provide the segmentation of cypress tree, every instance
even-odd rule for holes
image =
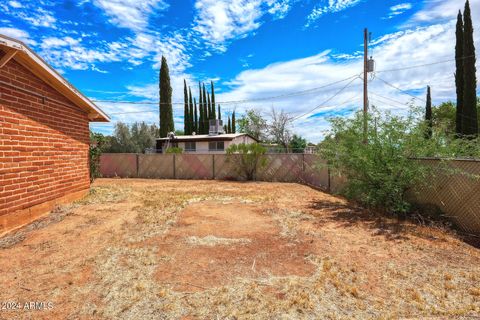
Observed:
[[[195,130],[196,135],[198,132],[199,134],[199,125],[198,120],[197,105],[196,98],[194,98],[194,120],[195,126],[194,124]]]
[[[186,81],[184,78],[184,134],[187,135],[189,134],[189,113],[188,100],[189,100]]]
[[[429,140],[432,136],[432,124],[433,126],[432,119],[432,112],[431,97],[431,93],[430,86],[427,86],[426,108],[425,113],[425,118],[427,129],[426,127],[425,138]]]
[[[231,123],[230,116],[228,117],[227,132],[228,133],[232,133],[231,127]]]
[[[208,134],[209,126],[209,121],[208,123],[209,115],[207,101],[207,96],[204,82],[203,84],[203,102],[202,100],[203,105],[204,119],[203,126],[204,130],[203,132],[204,134]]]
[[[209,92],[207,92],[207,103],[209,116],[209,120],[213,119],[212,118],[212,112],[211,97]]]
[[[215,106],[216,106],[215,102],[215,98],[214,85],[213,81],[211,81],[211,101],[212,117],[210,118],[215,119],[216,119],[216,115]]]
[[[199,83],[199,112],[200,114],[198,126],[199,126],[198,130],[199,130],[198,134],[203,134],[204,132],[204,119],[203,100],[203,95],[202,88],[200,82]]]
[[[463,40],[464,36],[463,23],[463,19],[460,9],[457,16],[456,33],[456,44],[455,49],[456,69],[455,73],[456,95],[456,133],[457,137],[461,137],[463,133],[462,126],[463,112],[463,108],[464,74],[464,65]]]
[[[223,126],[224,130],[224,133],[228,133],[228,130],[227,125],[225,125]]]
[[[163,55],[162,57],[161,66],[160,70],[159,81],[159,92],[160,128],[160,137],[167,137],[169,132],[174,132],[174,126],[172,104],[172,88],[170,84],[170,79],[169,70],[166,59]]]
[[[218,108],[218,119],[221,120],[221,107],[219,103]]]
[[[464,37],[463,41],[464,69],[464,81],[463,104],[462,131],[464,135],[474,139],[478,134],[478,124],[476,104],[477,100],[476,93],[476,68],[475,64],[476,60],[475,55],[475,50],[473,34],[473,24],[472,24],[469,0],[467,0],[465,4],[464,17]]]
[[[194,107],[192,97],[191,89],[189,86],[189,132],[190,136],[195,130],[196,132],[194,117]]]
[[[232,132],[230,133],[236,133],[236,126],[235,111],[233,111],[232,117],[232,121],[231,128]]]

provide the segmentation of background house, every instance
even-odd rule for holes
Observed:
[[[243,143],[246,144],[259,142],[256,139],[249,135],[244,133],[234,133],[230,134],[202,135],[175,136],[172,138],[163,138],[157,139],[157,150],[160,152],[165,152],[168,143],[168,147],[179,147],[186,153],[225,153],[225,151],[230,145]]]
[[[56,204],[77,199],[87,193],[90,185],[89,170],[89,121],[109,121],[108,116],[75,88],[23,43],[0,34],[0,235],[11,229],[24,225],[46,213]]]

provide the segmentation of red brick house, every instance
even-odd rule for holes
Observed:
[[[94,121],[105,122],[110,120],[105,113],[77,90],[49,65],[22,42],[0,34],[0,236],[8,231],[28,223],[49,212],[56,204],[68,202],[80,198],[85,195],[90,186],[88,157],[89,145],[89,123]]]

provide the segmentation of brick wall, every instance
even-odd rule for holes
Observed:
[[[25,68],[12,59],[0,71],[0,81],[7,82],[45,96],[46,99],[10,87],[0,83],[0,217],[35,206],[89,188],[88,144],[89,140],[89,130],[87,114]],[[62,104],[52,101],[47,98],[59,100]]]

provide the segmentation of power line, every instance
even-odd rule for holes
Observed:
[[[418,100],[423,101],[421,102],[426,102],[426,100],[415,96],[400,88],[379,77],[378,76],[375,78],[383,82],[389,86],[401,92],[406,95],[410,96],[415,99]]]
[[[403,102],[387,97],[386,97],[375,92],[371,91],[370,90],[371,95],[372,93],[373,95],[384,99],[398,104],[404,106],[408,103],[405,102]]]
[[[273,100],[281,98],[309,94],[333,85],[347,81],[353,78],[359,77],[357,75],[353,75],[353,76],[333,82],[317,87],[305,90],[287,93],[280,94],[280,95],[258,98],[246,99],[242,100],[222,101],[216,101],[216,104],[225,105],[231,104],[252,102],[269,100]],[[108,100],[92,100],[93,102],[104,103],[129,104],[154,105],[159,105],[159,102],[149,101],[130,101]],[[171,105],[184,105],[184,102],[172,102]]]
[[[471,56],[468,56],[457,58],[445,60],[429,63],[417,65],[409,66],[393,69],[389,69],[385,70],[375,71],[376,73],[391,72],[402,71],[412,69],[429,66],[445,63],[460,60],[467,59],[475,56],[473,55],[469,55]]]
[[[293,122],[302,117],[311,113],[316,110],[320,108],[325,107],[324,105],[340,94],[342,92],[354,81],[359,78],[360,78],[358,74],[356,77],[351,80],[344,86],[339,90],[332,96],[326,100],[324,101],[319,105],[307,112],[293,118],[290,120]]]

